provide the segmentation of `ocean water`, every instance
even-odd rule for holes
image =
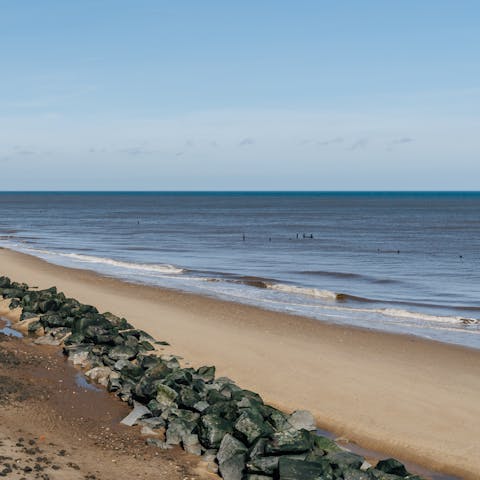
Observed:
[[[88,269],[135,282],[183,290],[262,307],[273,310],[304,315],[329,322],[416,335],[480,349],[480,193],[175,193],[0,193],[0,245],[37,256],[56,264]]]

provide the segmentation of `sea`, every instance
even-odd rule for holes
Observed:
[[[55,264],[84,269],[136,283],[179,290],[283,312],[311,317],[320,321],[412,335],[480,349],[480,192],[53,192],[0,192],[0,246],[33,255]]]

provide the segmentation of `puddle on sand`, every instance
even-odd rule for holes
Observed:
[[[80,372],[78,372],[75,376],[75,381],[76,385],[82,388],[93,391],[98,392],[105,391],[103,390],[88,382],[88,381],[84,375]]]
[[[19,338],[20,338],[24,337],[22,333],[11,328],[11,322],[8,320],[2,317],[0,317],[0,334],[2,334]]]
[[[342,442],[340,439],[336,440],[336,436],[327,430],[317,429],[316,434],[320,435],[336,441],[337,444],[342,447],[353,453],[355,453],[369,459],[379,460],[388,458],[389,456],[376,451],[364,448],[352,442]],[[430,480],[460,480],[460,477],[457,477],[432,471],[411,462],[405,461],[400,458],[395,457],[405,465],[408,471],[414,474],[420,475],[423,478]]]

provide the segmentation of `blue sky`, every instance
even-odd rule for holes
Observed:
[[[284,189],[297,190],[479,189],[480,168],[480,2],[456,0],[350,1],[146,1],[98,0],[66,1],[2,0],[0,6],[0,189],[131,189],[138,190],[191,189]]]

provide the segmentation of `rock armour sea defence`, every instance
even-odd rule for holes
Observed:
[[[156,341],[144,331],[136,329],[124,319],[107,312],[102,314],[94,307],[65,296],[54,287],[44,290],[30,289],[27,284],[14,282],[6,277],[0,277],[0,295],[10,300],[9,309],[21,308],[20,320],[15,327],[37,337],[37,343],[63,346],[64,353],[74,364],[82,366],[90,379],[104,386],[135,408],[123,422],[128,425],[141,424],[146,432],[152,434],[147,443],[160,448],[169,448],[178,444],[190,453],[199,455],[209,463],[209,468],[227,480],[337,480],[420,480],[418,476],[410,474],[400,462],[394,459],[381,460],[376,467],[370,466],[363,457],[342,449],[333,441],[317,434],[313,416],[307,411],[297,411],[290,415],[265,404],[259,394],[241,388],[228,378],[215,378],[215,367],[183,368],[175,356],[158,355],[154,345],[168,343]]]

